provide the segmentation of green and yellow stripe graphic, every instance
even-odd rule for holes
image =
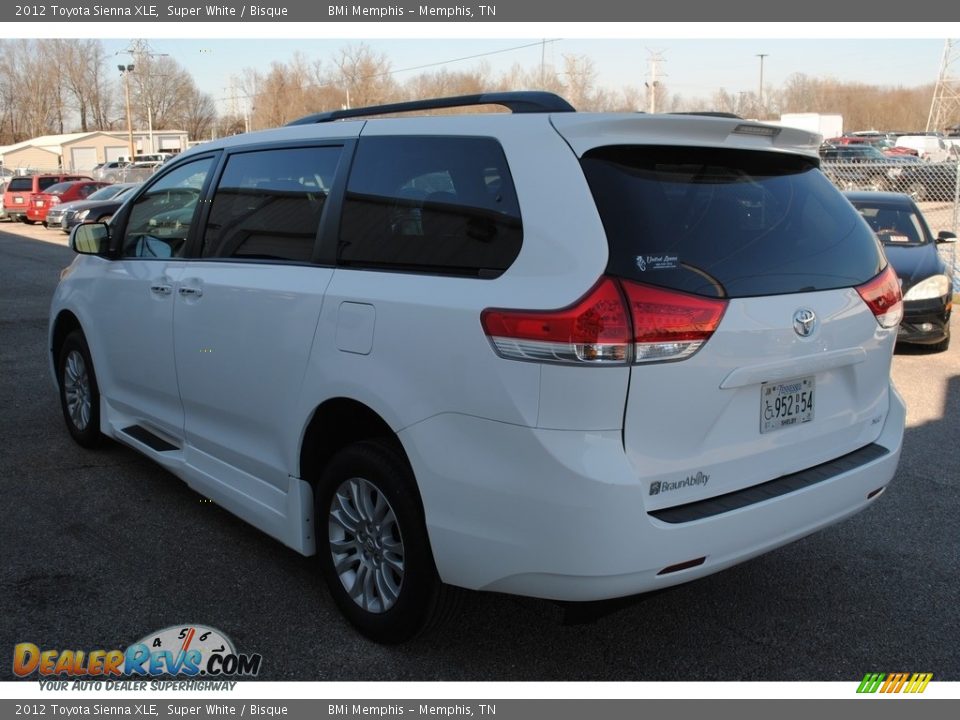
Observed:
[[[882,673],[866,673],[856,692],[861,693],[923,693],[933,676],[932,673],[892,673],[888,674]]]

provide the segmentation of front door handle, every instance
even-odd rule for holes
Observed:
[[[163,284],[156,284],[150,286],[151,292],[157,295],[163,296],[167,296],[171,294],[173,288],[169,285]]]
[[[202,296],[202,289],[194,287],[180,287],[178,291],[181,296],[194,297],[198,298]]]

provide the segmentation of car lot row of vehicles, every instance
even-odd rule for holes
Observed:
[[[851,144],[839,145],[823,144],[820,149],[823,170],[841,190],[867,190],[900,192],[908,194],[918,201],[955,201],[960,184],[957,160],[948,160],[940,162],[924,162],[915,156],[904,155],[896,156],[886,155],[873,146],[865,144]]]
[[[3,191],[3,212],[10,220],[34,224],[38,223],[68,232],[76,224],[85,220],[107,221],[120,205],[126,192],[140,183],[112,183],[96,180],[87,176],[58,174],[38,174],[30,176],[11,177]]]
[[[854,145],[874,147],[885,155],[893,157],[904,156],[912,156],[924,161],[941,162],[960,157],[960,137],[944,137],[936,133],[918,133],[876,132],[870,131],[850,133],[825,140],[826,144],[832,146],[850,146]]]

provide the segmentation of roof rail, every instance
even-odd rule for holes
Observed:
[[[712,117],[735,119],[743,119],[742,116],[733,113],[721,111],[688,111],[684,112],[675,112],[669,114],[678,115]]]
[[[575,112],[575,108],[562,98],[555,94],[541,91],[517,91],[513,92],[498,92],[430,99],[332,111],[310,115],[286,124],[291,126],[327,122],[350,118],[447,108],[487,105],[500,105],[515,113]]]

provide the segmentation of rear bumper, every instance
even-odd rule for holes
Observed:
[[[898,464],[905,421],[905,405],[891,385],[889,410],[876,444],[887,451],[881,457],[786,494],[690,522],[664,522],[648,513],[643,502],[648,484],[633,471],[625,455],[619,433],[541,430],[455,415],[437,416],[400,432],[418,480],[437,567],[443,581],[465,587],[562,600],[587,601],[632,595],[703,577],[825,528],[865,508],[891,480]],[[665,568],[704,558],[700,565],[660,575]]]

